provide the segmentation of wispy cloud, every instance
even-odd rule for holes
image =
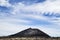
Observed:
[[[12,5],[7,1],[9,0],[0,0],[0,6],[4,6],[8,7]]]
[[[20,3],[20,2],[26,5],[30,5],[36,3],[41,3],[47,1],[45,0],[9,0],[9,3],[13,4]]]
[[[60,33],[59,33],[60,31],[59,31],[60,29],[59,28],[60,28],[59,26],[60,26],[59,24],[60,24],[60,1],[59,0],[55,0],[55,1],[54,0],[44,0],[43,1],[41,0],[39,1],[39,0],[29,1],[27,0],[27,1],[23,0],[23,1],[19,0],[17,1],[17,0],[13,1],[13,0],[0,0],[0,35],[3,36],[6,34],[6,35],[14,34],[15,33],[30,27],[32,27],[32,28],[38,28],[45,32],[48,34],[52,36],[57,36],[57,35],[60,36]],[[25,4],[24,2],[27,2],[27,4]],[[31,4],[33,2],[33,4]],[[12,3],[12,4],[11,3]],[[13,4],[14,3],[14,4]],[[27,5],[28,4],[28,5]],[[31,4],[31,5],[30,4]],[[4,32],[4,33],[3,32]],[[55,32],[55,33],[54,33]],[[2,33],[3,33],[3,34]],[[6,33],[7,33],[7,34]],[[54,35],[53,35],[54,34]]]

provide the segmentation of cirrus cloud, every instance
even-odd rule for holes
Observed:
[[[38,2],[38,3],[31,4],[31,5],[29,4],[28,5],[24,4],[24,2],[18,2],[19,3],[11,4],[11,3],[9,3],[9,0],[6,1],[6,0],[0,0],[0,5],[1,7],[0,7],[1,9],[0,9],[0,27],[1,29],[0,30],[1,33],[0,33],[1,36],[4,36],[6,34],[7,35],[13,34],[17,32],[30,27],[32,27],[32,28],[38,28],[38,29],[41,29],[43,31],[52,36],[57,36],[57,35],[60,36],[60,31],[59,31],[60,29],[59,28],[60,28],[60,25],[59,24],[60,24],[60,1],[59,0],[47,0],[43,2]],[[7,10],[7,14],[6,11],[4,11],[4,9]],[[9,8],[9,10],[7,10],[7,8]],[[6,34],[6,33],[9,33],[9,34]],[[12,0],[10,0],[11,2]],[[6,15],[8,15],[7,17]],[[14,3],[14,1],[13,2]],[[6,7],[4,8],[4,7]],[[7,31],[7,30],[9,30]],[[12,30],[14,30],[12,31]],[[17,0],[18,1],[18,0]],[[29,3],[30,3],[30,2]],[[3,8],[2,7],[3,7]],[[5,9],[6,8],[6,9]],[[47,30],[46,30],[47,29]],[[4,33],[3,33],[4,32]],[[55,33],[54,32],[55,32]],[[2,33],[3,33],[3,34]],[[54,35],[53,35],[54,34]]]

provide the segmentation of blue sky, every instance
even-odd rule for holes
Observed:
[[[7,36],[13,34],[14,34],[23,30],[31,27],[32,28],[37,28],[43,31],[51,36],[57,37],[60,36],[60,0],[32,0],[34,1],[30,0],[0,0],[0,36]]]

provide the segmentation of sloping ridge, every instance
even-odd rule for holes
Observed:
[[[38,29],[35,29],[29,28],[20,32],[9,36],[10,37],[50,37],[50,36]]]

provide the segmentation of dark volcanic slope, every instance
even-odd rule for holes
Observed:
[[[50,37],[50,36],[43,32],[38,29],[34,29],[30,28],[25,30],[24,30],[20,32],[13,35],[8,36],[10,37]]]

